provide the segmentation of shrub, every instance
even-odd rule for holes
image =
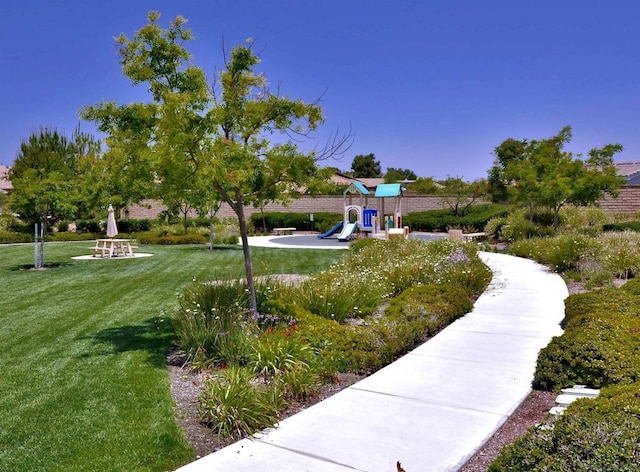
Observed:
[[[76,220],[76,232],[81,233],[102,233],[102,226],[99,220]]]
[[[499,238],[504,241],[513,242],[536,237],[551,236],[554,232],[552,227],[543,225],[530,221],[528,215],[528,211],[524,209],[511,212],[506,218],[506,222],[502,225]]]
[[[489,472],[552,471],[636,471],[640,461],[640,385],[637,383],[632,385],[608,388],[601,391],[600,395],[594,399],[581,399],[570,405],[563,415],[556,420],[551,426],[531,428],[528,433],[503,450],[489,468]]]
[[[184,235],[164,234],[159,235],[149,232],[135,234],[138,243],[143,244],[169,245],[190,244],[205,244],[209,242],[206,236],[201,234],[188,234]]]
[[[604,233],[600,239],[601,247],[599,257],[604,267],[617,277],[626,279],[640,271],[640,234],[628,230],[623,232]]]
[[[314,213],[314,221],[311,222],[309,213],[266,212],[264,214],[265,229],[268,231],[278,227],[294,227],[298,230],[305,231],[309,231],[313,228],[318,231],[322,232],[326,231],[339,222],[343,220],[343,215],[340,213],[334,213],[324,212]],[[263,224],[263,215],[259,212],[251,214],[250,221],[251,225],[255,228],[262,228]]]
[[[594,207],[580,207],[571,205],[563,207],[560,211],[560,232],[576,232],[593,236],[597,235],[603,231],[603,227],[609,222],[610,218],[609,214],[600,208]]]
[[[118,220],[118,228],[120,232],[125,233],[130,233],[145,232],[151,230],[152,225],[152,221],[148,219],[127,219],[123,220]]]
[[[636,347],[640,341],[640,299],[620,289],[606,289],[601,291],[572,295],[565,301],[565,332],[562,336],[553,338],[549,345],[540,351],[534,378],[534,387],[546,390],[555,390],[575,384],[584,384],[596,387],[608,386],[618,383],[630,383],[640,380],[640,352]]]
[[[25,233],[16,232],[10,231],[0,231],[0,244],[21,243],[28,243],[33,242],[33,236]]]
[[[272,427],[278,422],[278,413],[284,406],[283,400],[284,396],[277,390],[279,384],[272,384],[271,388],[257,384],[253,380],[253,375],[250,370],[235,366],[230,366],[220,375],[206,380],[199,398],[199,410],[202,421],[211,426],[216,433],[222,436],[237,439],[250,435],[266,427]]]
[[[539,262],[547,265],[558,271],[564,271],[577,269],[580,259],[593,253],[599,245],[597,240],[584,235],[574,234],[558,235],[552,238],[536,238],[529,240],[520,240],[511,245],[509,252],[514,255],[531,258]]]
[[[607,232],[616,231],[622,231],[627,230],[635,232],[640,232],[640,221],[626,221],[628,222],[623,222],[604,224],[603,227],[603,231]]]
[[[69,222],[65,220],[61,221],[59,221],[56,226],[58,232],[67,232],[69,227]]]
[[[249,365],[253,372],[268,379],[282,373],[296,368],[303,367],[308,368],[308,361],[310,361],[313,355],[313,351],[296,333],[297,328],[292,328],[288,327],[281,331],[269,328],[262,333],[253,344],[252,348],[252,352],[249,359]]]
[[[636,277],[636,278],[629,280],[623,285],[621,286],[621,290],[634,295],[640,295],[640,277]]]
[[[470,206],[468,213],[462,216],[455,216],[451,209],[434,210],[410,213],[403,218],[403,224],[408,226],[415,231],[447,231],[448,227],[456,226],[474,228],[477,230],[485,227],[485,226],[490,219],[500,216],[504,216],[508,211],[508,207],[496,204],[483,204]]]
[[[59,232],[47,237],[47,240],[60,242],[65,241],[84,241],[97,239],[98,235],[91,233],[77,233]]]

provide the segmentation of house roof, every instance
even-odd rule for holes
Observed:
[[[12,182],[8,179],[8,175],[10,168],[4,165],[0,165],[0,191],[4,191],[6,192],[13,189]]]
[[[640,175],[640,161],[625,161],[623,162],[615,162],[614,164],[618,171],[618,174],[625,177],[628,181]]]

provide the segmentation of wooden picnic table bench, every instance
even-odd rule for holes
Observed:
[[[95,246],[89,248],[92,252],[94,257],[112,258],[113,257],[130,256],[130,257],[134,255],[134,250],[139,247],[131,244],[131,240],[127,239],[114,239],[110,238],[108,239],[97,239]]]

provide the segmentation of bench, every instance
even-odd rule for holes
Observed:
[[[105,247],[97,246],[96,246],[88,248],[93,252],[94,257],[98,256],[98,252],[100,256],[101,257],[105,257],[105,255],[110,255],[110,249]]]
[[[284,228],[275,228],[273,229],[273,233],[276,235],[281,235],[292,234],[293,231],[297,231],[295,227],[286,227]]]
[[[476,238],[481,238],[486,236],[488,235],[484,232],[477,232],[475,233],[469,233],[463,234],[463,239],[466,241],[472,240]]]

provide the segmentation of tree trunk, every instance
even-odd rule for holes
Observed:
[[[253,313],[257,312],[257,303],[254,283],[250,250],[248,243],[248,226],[245,217],[242,196],[238,194],[236,197],[236,202],[233,207],[238,218],[243,249],[247,286],[250,297],[250,308]]]
[[[554,230],[554,234],[556,235],[558,234],[559,218],[559,211],[561,207],[560,206],[556,206],[555,208],[554,206],[554,220],[553,224]]]
[[[187,235],[188,233],[188,209],[185,209],[183,212],[184,218],[183,216],[184,234]]]
[[[215,234],[214,231],[214,215],[210,214],[209,226],[210,228],[210,251],[213,251],[214,249]]]

